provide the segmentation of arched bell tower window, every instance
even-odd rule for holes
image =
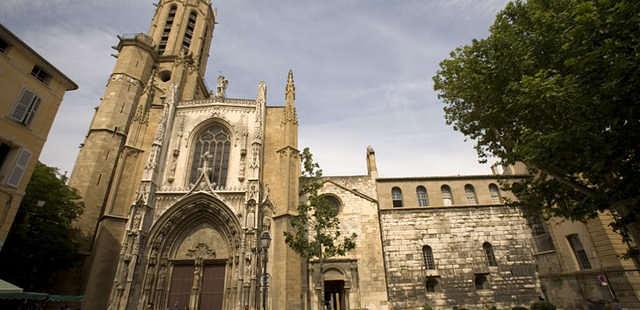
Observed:
[[[159,49],[159,53],[160,55],[164,54],[172,27],[175,18],[177,7],[175,4],[170,7],[162,34],[158,48]]]
[[[189,16],[183,40],[183,48],[187,49],[191,48],[190,47],[194,32],[197,18],[197,13],[194,11],[192,11]]]
[[[189,180],[191,184],[195,183],[200,175],[203,167],[207,168],[210,181],[217,186],[225,186],[226,182],[231,142],[231,137],[229,131],[224,127],[219,124],[213,124],[200,132],[196,137],[194,141],[194,149]]]

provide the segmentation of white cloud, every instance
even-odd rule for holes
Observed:
[[[218,17],[206,80],[213,82],[217,74],[224,73],[230,80],[229,95],[236,97],[254,97],[258,80],[266,80],[269,88],[269,104],[281,104],[287,69],[293,68],[296,79],[301,146],[311,146],[326,174],[365,174],[364,150],[371,143],[377,151],[380,173],[387,176],[488,173],[488,166],[478,165],[472,145],[444,124],[442,108],[436,99],[431,80],[439,62],[454,48],[475,38],[485,36],[495,14],[505,4],[505,0],[373,1],[360,0],[333,2],[292,0],[274,1],[233,0],[213,2],[218,10]],[[146,31],[153,12],[152,1],[108,0],[0,0],[0,20],[80,85],[80,90],[67,93],[41,158],[46,163],[70,170],[93,113],[93,107],[98,104],[114,61],[109,55],[117,33]]]

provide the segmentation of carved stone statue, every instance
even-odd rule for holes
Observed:
[[[220,75],[219,75],[217,79],[217,86],[216,97],[224,98],[226,94],[226,90],[228,85],[228,81],[224,76]]]

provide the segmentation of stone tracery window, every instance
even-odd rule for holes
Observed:
[[[190,183],[192,184],[196,182],[201,173],[201,169],[205,166],[208,170],[207,174],[211,182],[218,186],[225,186],[227,177],[230,148],[231,146],[231,137],[229,131],[224,127],[218,124],[214,124],[199,133],[194,141],[194,150],[192,160],[190,175]],[[206,162],[206,165],[202,165]]]

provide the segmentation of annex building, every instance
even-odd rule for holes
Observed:
[[[209,0],[160,0],[148,32],[119,37],[117,61],[77,159],[70,181],[85,200],[85,212],[76,224],[87,238],[83,278],[77,280],[84,294],[83,309],[318,309],[323,299],[328,309],[420,309],[427,304],[436,309],[484,309],[495,305],[499,309],[530,304],[544,294],[532,230],[519,211],[505,206],[503,199],[511,194],[500,191],[499,184],[527,176],[525,167],[508,167],[508,172],[492,175],[412,178],[379,178],[373,148],[366,150],[367,175],[324,177],[322,191],[335,202],[344,231],[358,233],[357,248],[346,256],[328,259],[322,271],[313,260],[308,265],[283,241],[299,201],[300,166],[294,76],[289,70],[283,101],[267,99],[267,85],[259,81],[254,98],[233,98],[226,93],[228,81],[219,76],[216,89],[210,92],[203,80],[217,16]],[[319,274],[324,273],[325,293],[320,297]],[[591,241],[582,236],[583,245]]]

